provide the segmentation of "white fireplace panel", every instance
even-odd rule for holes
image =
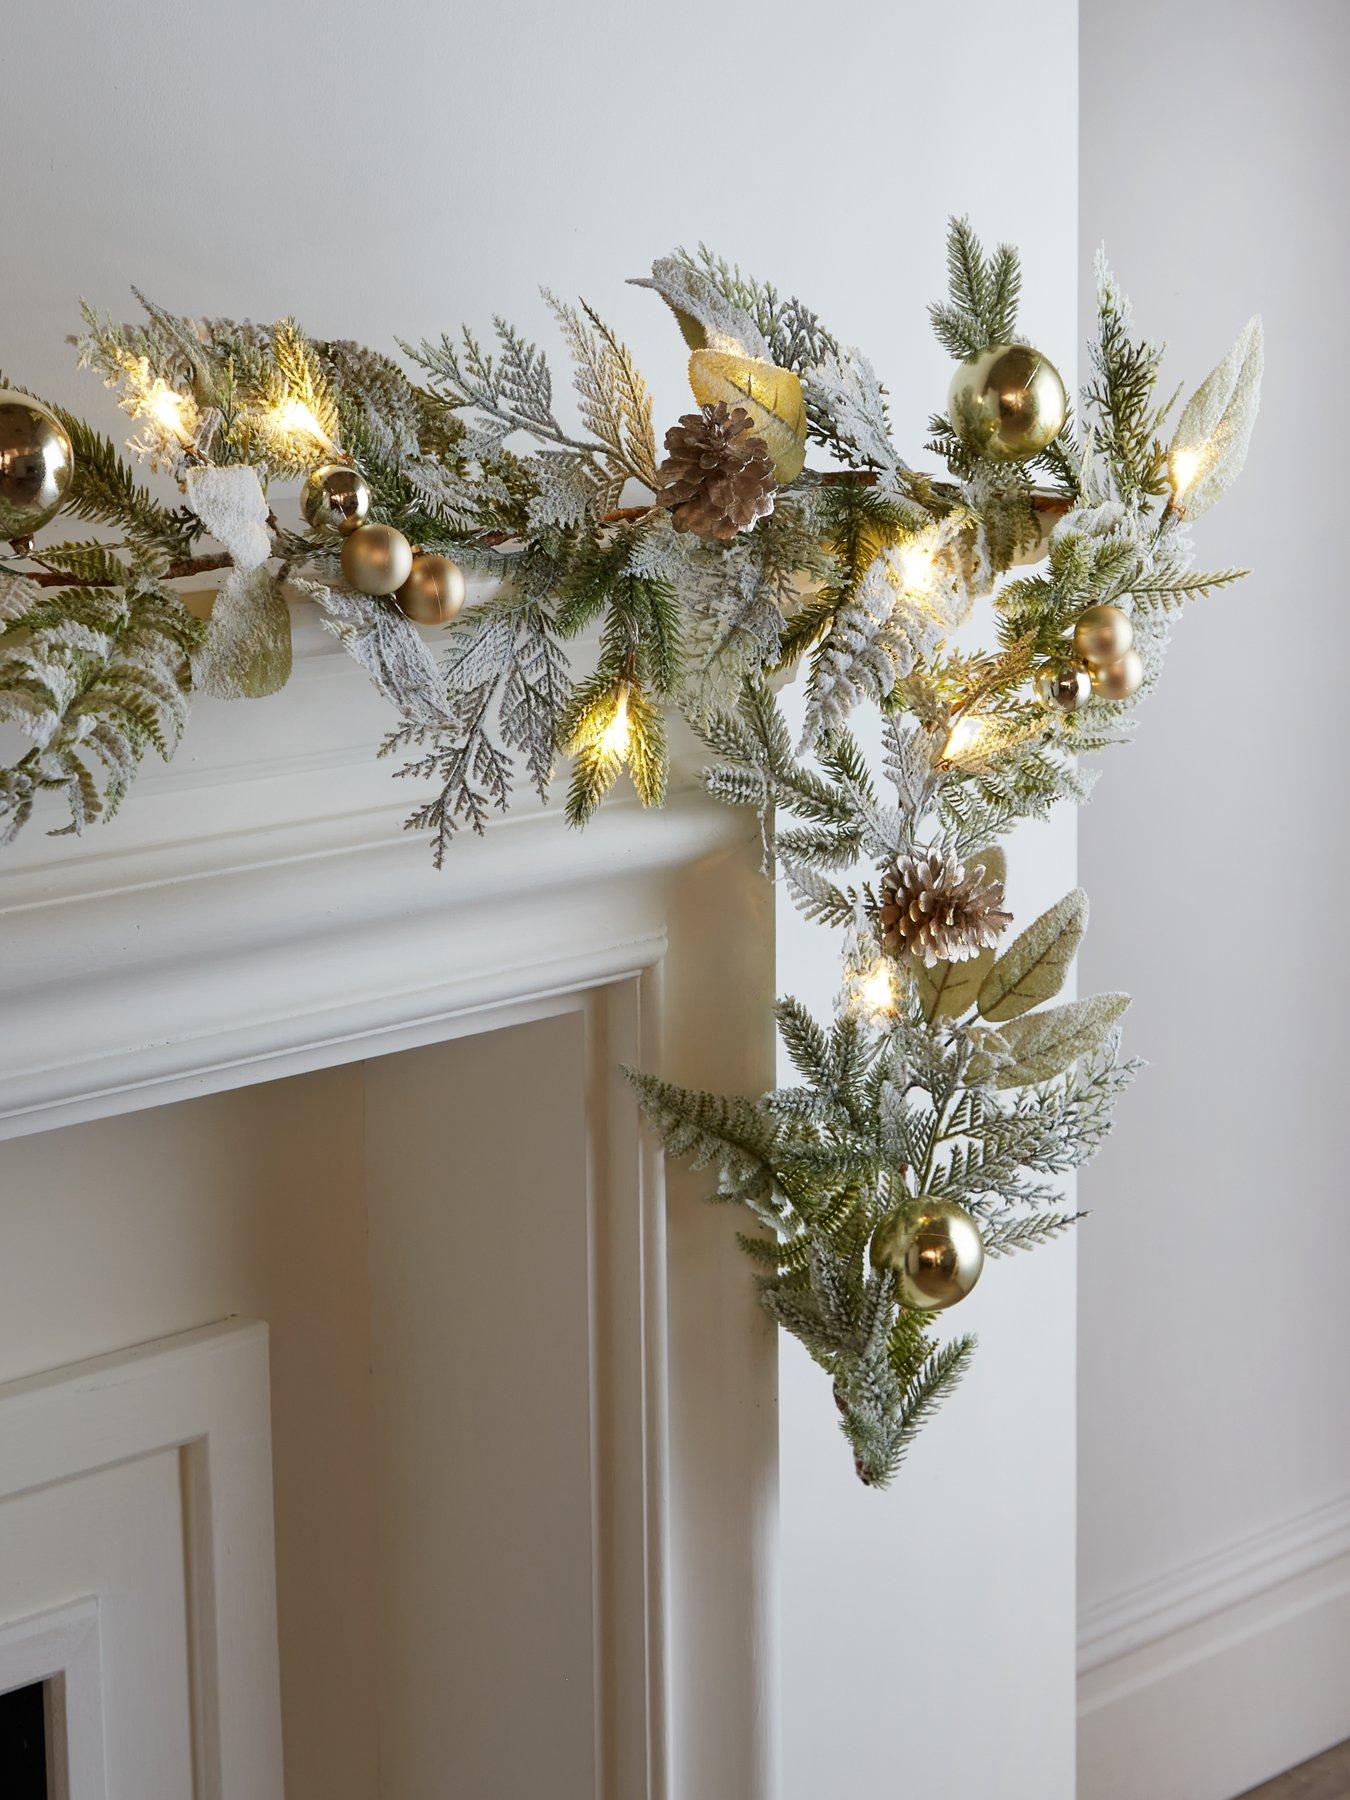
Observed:
[[[106,1800],[108,1792],[103,1715],[103,1671],[97,1599],[87,1598],[36,1615],[0,1624],[0,1694],[42,1683],[45,1696],[45,1735],[50,1800]],[[6,1526],[13,1518],[5,1508]]]
[[[282,1800],[272,1541],[266,1330],[255,1323],[211,1327],[0,1386],[0,1683],[8,1687],[57,1676],[47,1722],[62,1800]]]

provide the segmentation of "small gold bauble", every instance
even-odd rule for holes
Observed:
[[[932,1311],[948,1308],[966,1297],[976,1285],[984,1264],[984,1248],[979,1229],[971,1215],[953,1202],[920,1199],[912,1207],[899,1209],[880,1225],[872,1238],[871,1259],[876,1268],[890,1270],[895,1276],[898,1300],[910,1308]]]
[[[395,594],[396,604],[409,619],[420,625],[447,624],[457,617],[465,604],[466,588],[463,572],[453,560],[440,554],[422,553],[414,557],[411,573]]]
[[[1036,695],[1043,705],[1067,712],[1074,712],[1084,705],[1091,696],[1092,684],[1087,670],[1073,665],[1048,665],[1037,672],[1035,680]]]
[[[949,389],[949,418],[959,438],[972,452],[1000,461],[1022,461],[1045,449],[1061,431],[1067,416],[1067,396],[1063,382],[1054,366],[1032,346],[995,345],[959,364]]]
[[[300,499],[301,510],[311,528],[327,536],[343,535],[357,529],[365,520],[370,510],[371,494],[368,484],[357,470],[345,464],[328,464],[315,469],[306,480]]]
[[[395,528],[379,523],[362,525],[345,536],[341,554],[341,565],[344,576],[358,591],[371,596],[391,596],[407,581],[413,565],[413,554],[407,539]]]
[[[1119,607],[1107,603],[1087,608],[1075,623],[1073,638],[1076,653],[1092,667],[1114,663],[1120,660],[1133,645],[1133,629],[1129,616]]]
[[[1138,651],[1132,648],[1114,662],[1093,667],[1091,674],[1092,688],[1099,698],[1111,701],[1124,701],[1136,692],[1144,679],[1144,664]]]
[[[56,515],[70,486],[74,468],[73,448],[69,436],[55,414],[30,396],[12,391],[0,391],[0,539],[25,539]]]

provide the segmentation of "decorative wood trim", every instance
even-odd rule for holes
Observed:
[[[194,1754],[201,1800],[282,1800],[282,1759],[276,1625],[266,1326],[259,1323],[235,1322],[211,1326],[0,1386],[0,1498],[41,1489],[111,1465],[168,1449],[180,1449],[184,1466],[184,1515],[187,1556]]]
[[[103,1720],[102,1672],[98,1601],[92,1597],[0,1626],[0,1693],[40,1682],[45,1684],[44,1707],[49,1791],[53,1800],[106,1800],[107,1782]]]
[[[1079,1612],[1079,1675],[1095,1671],[1165,1637],[1209,1619],[1350,1553],[1350,1497],[1349,1493],[1091,1605]]]

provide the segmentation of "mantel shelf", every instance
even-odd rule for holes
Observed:
[[[438,875],[424,840],[401,829],[414,795],[374,753],[388,724],[388,708],[307,608],[298,608],[296,673],[284,693],[255,702],[198,701],[180,755],[167,767],[146,770],[117,819],[77,840],[44,836],[36,820],[0,871],[4,953],[0,979],[0,1137],[449,1035],[449,1018],[487,1006],[532,1002],[650,965],[665,940],[659,885],[670,870],[744,841],[752,824],[701,797],[691,779],[692,745],[667,809],[648,814],[631,797],[614,799],[582,834],[528,791],[478,839],[465,832]]]

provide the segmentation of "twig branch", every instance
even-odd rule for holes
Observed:
[[[230,568],[234,561],[228,552],[221,552],[174,560],[164,572],[164,579],[175,581]],[[27,575],[37,587],[105,588],[116,584],[99,581],[83,581],[46,566]],[[601,515],[601,523],[607,525],[637,522],[663,509],[665,502],[656,502],[613,509]],[[1037,490],[1032,497],[1036,511],[1048,517],[1059,517],[1070,511],[1075,503],[1066,496]],[[820,478],[823,483],[834,485],[849,482],[864,486],[874,485],[877,479],[874,472],[843,470],[824,473]],[[494,530],[473,540],[480,546],[492,548],[512,540],[513,534]],[[40,555],[31,560],[41,562]]]
[[[178,559],[170,563],[164,573],[164,579],[177,580],[233,567],[233,559],[228,552]],[[45,569],[27,576],[38,587],[106,588],[117,584],[101,581],[81,581],[59,570]]]

